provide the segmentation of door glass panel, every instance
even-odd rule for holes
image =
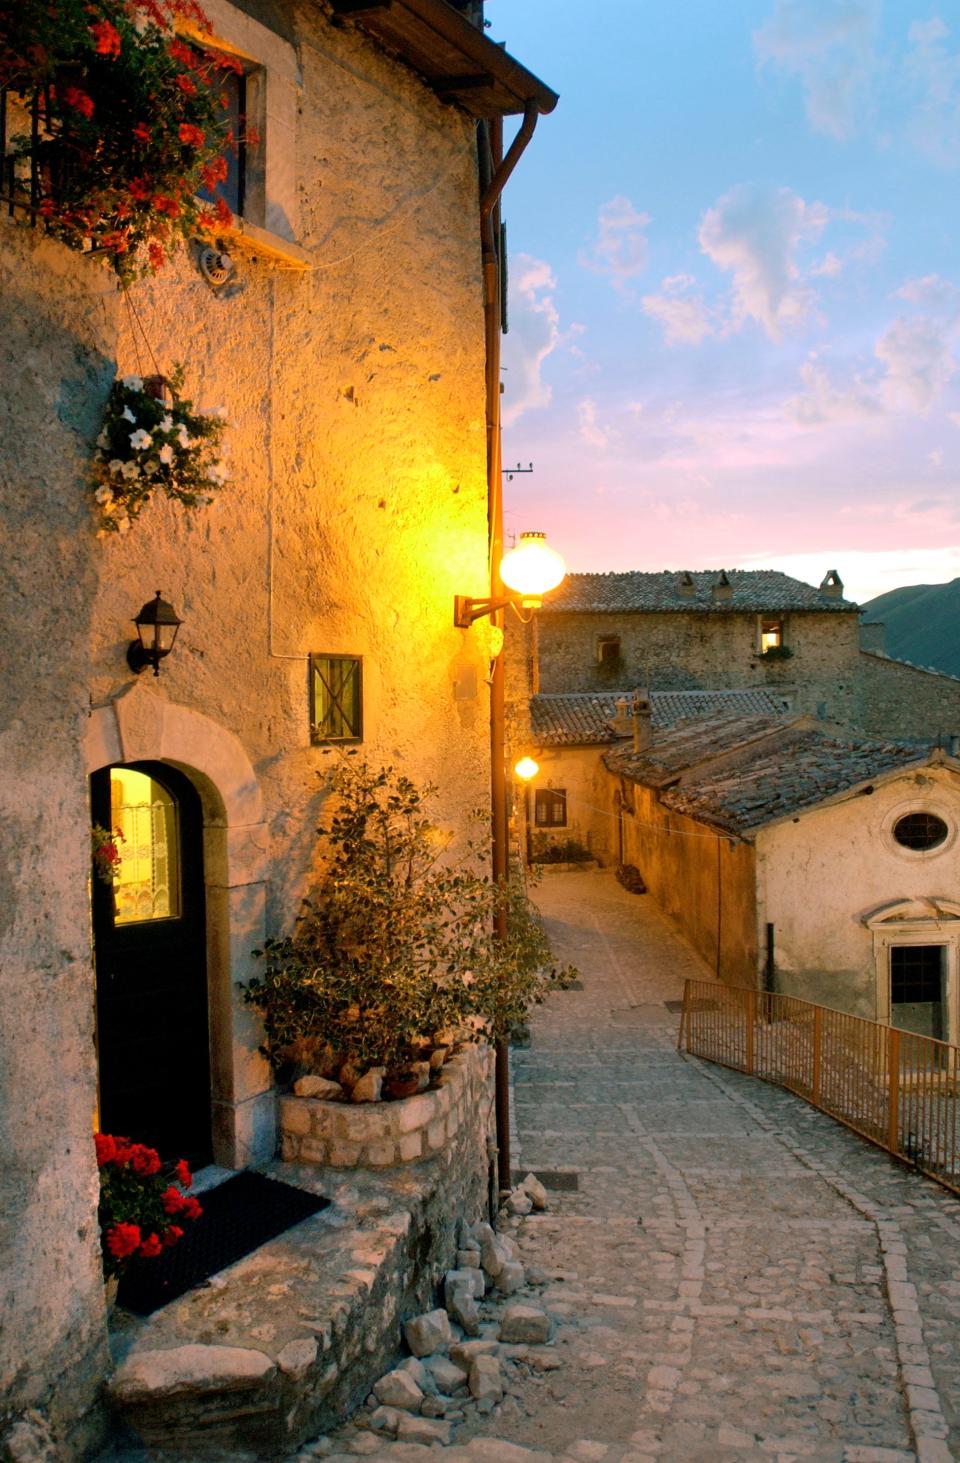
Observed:
[[[115,884],[115,924],[120,925],[175,917],[180,914],[179,844],[176,802],[162,785],[144,773],[128,768],[111,768],[111,824],[121,835],[119,877]]]
[[[891,994],[891,1024],[902,1030],[939,1039],[944,1038],[943,995],[944,946],[939,945],[904,945],[890,947]]]

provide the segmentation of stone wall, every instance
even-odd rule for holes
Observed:
[[[282,1157],[285,1161],[338,1168],[387,1168],[414,1162],[443,1150],[455,1137],[463,1124],[482,1130],[489,1120],[493,1052],[486,1048],[467,1048],[444,1065],[438,1087],[400,1101],[372,1103],[335,1102],[290,1095],[281,1098],[278,1105]]]
[[[201,1288],[160,1310],[144,1325],[109,1388],[112,1405],[145,1442],[174,1451],[177,1457],[277,1456],[293,1451],[299,1442],[333,1426],[360,1405],[373,1383],[400,1355],[402,1322],[434,1305],[444,1272],[455,1264],[458,1220],[471,1223],[486,1217],[488,1186],[487,1140],[492,1119],[491,1062],[485,1053],[474,1049],[459,1060],[464,1102],[459,1126],[429,1158],[378,1173],[319,1170],[311,1162],[274,1168],[274,1176],[332,1197],[332,1205],[229,1269],[220,1286]],[[392,1104],[399,1112],[421,1099]]]
[[[226,406],[231,481],[215,506],[190,515],[157,501],[128,535],[98,540],[83,475],[113,376],[142,368],[147,351],[105,270],[3,215],[0,219],[0,338],[6,399],[0,404],[0,507],[5,531],[0,816],[0,1078],[4,1162],[0,1170],[0,1397],[11,1414],[39,1405],[67,1459],[69,1423],[88,1408],[104,1369],[105,1344],[96,1219],[97,1179],[89,1130],[97,1098],[90,938],[88,768],[81,746],[91,707],[110,703],[131,684],[124,657],[137,610],[159,587],[185,620],[155,698],[227,731],[243,747],[263,809],[254,835],[218,824],[216,775],[200,778],[210,836],[223,846],[214,877],[224,992],[250,971],[249,951],[266,933],[287,931],[312,874],[329,758],[309,740],[308,651],[364,656],[366,756],[440,785],[436,816],[460,836],[488,790],[485,632],[452,627],[453,594],[487,592],[483,342],[474,126],[350,26],[332,27],[315,5],[284,6],[284,38],[250,19],[278,9],[250,2],[242,13],[219,1],[212,8],[222,35],[268,68],[267,163],[261,234],[230,242],[238,261],[236,292],[212,293],[187,250],[157,280],[135,286],[130,299],[162,370],[182,360],[197,404]],[[250,1031],[239,1032],[237,1053],[251,1091],[265,1081]],[[198,760],[186,735],[175,760],[192,777]],[[244,839],[244,873],[231,885],[228,865]],[[101,743],[100,759],[116,758],[119,743]]]
[[[856,715],[858,725],[870,735],[898,738],[917,737],[919,726],[928,739],[949,750],[953,739],[960,737],[960,679],[888,658],[871,650],[863,650],[858,657]]]

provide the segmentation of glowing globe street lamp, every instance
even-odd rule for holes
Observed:
[[[454,624],[461,628],[467,628],[477,620],[512,605],[524,609],[539,608],[544,594],[560,585],[566,574],[564,561],[560,554],[547,544],[545,534],[541,532],[524,532],[516,546],[503,555],[499,570],[499,579],[506,589],[513,592],[504,597],[480,599],[455,595]]]

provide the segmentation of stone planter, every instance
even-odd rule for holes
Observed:
[[[467,1047],[444,1066],[438,1088],[390,1103],[356,1104],[285,1095],[279,1099],[279,1126],[283,1161],[324,1167],[384,1169],[415,1162],[441,1152],[454,1138],[463,1123],[475,1122],[485,1131],[485,1116],[489,1106],[493,1053],[487,1046]]]

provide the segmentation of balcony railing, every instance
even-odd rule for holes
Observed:
[[[788,996],[710,982],[686,980],[678,1049],[783,1087],[948,1188],[960,1194],[960,1149],[958,1145],[960,1047]]]

